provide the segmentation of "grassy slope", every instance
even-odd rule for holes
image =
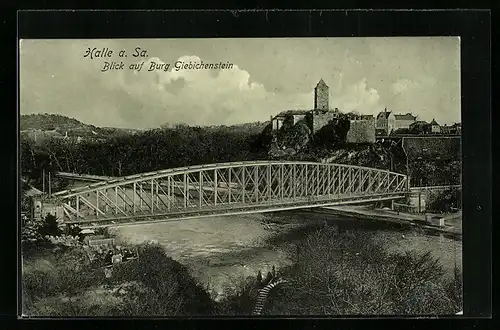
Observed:
[[[139,247],[141,257],[137,260],[126,263],[114,268],[112,278],[107,279],[102,269],[95,270],[90,267],[90,263],[82,248],[72,248],[64,250],[39,252],[23,258],[23,314],[34,316],[95,316],[99,315],[120,316],[191,315],[209,315],[214,308],[207,292],[191,277],[187,269],[167,256],[162,247],[155,245],[143,245]]]

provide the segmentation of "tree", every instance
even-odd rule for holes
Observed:
[[[60,229],[58,224],[57,219],[54,215],[50,214],[48,214],[45,218],[45,219],[44,223],[40,229],[40,234],[43,236],[49,235],[50,236],[59,236],[62,234],[62,230]]]
[[[118,282],[125,281],[138,281],[144,289],[137,293],[143,292],[137,296],[138,300],[127,303],[127,308],[137,316],[198,315],[207,315],[211,313],[213,307],[212,302],[208,294],[199,283],[189,275],[189,269],[167,256],[162,246],[155,244],[147,244],[139,248],[139,258],[128,263],[119,265],[114,270],[113,280]]]

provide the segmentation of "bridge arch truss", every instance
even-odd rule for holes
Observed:
[[[407,175],[376,169],[349,165],[324,163],[282,161],[252,161],[214,164],[177,168],[118,178],[52,194],[53,201],[63,207],[63,222],[69,224],[77,224],[83,227],[110,226],[126,223],[164,221],[184,218],[231,214],[265,212],[312,207],[376,201],[403,198],[409,189]]]

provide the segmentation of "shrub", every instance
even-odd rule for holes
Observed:
[[[373,242],[368,234],[353,232],[338,234],[327,228],[312,234],[300,244],[298,251],[299,256],[296,264],[284,271],[289,282],[270,294],[264,314],[275,315],[417,315],[427,314],[432,315],[457,313],[461,308],[461,280],[459,275],[450,283],[445,280],[443,268],[431,254],[410,252],[403,254],[389,254],[379,245]]]
[[[59,227],[59,225],[55,216],[51,214],[48,214],[45,218],[45,220],[42,226],[40,227],[39,232],[43,237],[48,235],[49,236],[54,236],[56,237],[61,235],[62,231]]]
[[[256,277],[248,277],[237,286],[232,288],[229,293],[220,302],[216,304],[214,313],[218,315],[250,315],[254,308],[259,291],[259,284]]]
[[[144,245],[139,248],[140,258],[113,267],[113,276],[109,279],[105,278],[103,269],[92,269],[85,250],[81,247],[71,247],[52,255],[54,267],[50,271],[34,269],[30,272],[23,273],[23,297],[25,313],[29,315],[72,316],[118,315],[125,316],[163,316],[186,315],[210,315],[214,309],[208,293],[190,276],[188,269],[168,257],[162,247],[158,245]],[[126,293],[121,296],[121,304],[96,305],[82,299],[85,295],[95,289],[105,287],[110,288],[114,286],[126,286]],[[138,285],[124,285],[134,283]]]
[[[435,193],[430,196],[429,204],[426,208],[430,211],[441,212],[449,212],[453,208],[461,208],[461,191],[458,189],[447,189],[447,190],[440,192]]]
[[[139,258],[115,267],[113,277],[113,281],[123,282],[136,281],[144,285],[145,291],[136,290],[134,294],[135,299],[142,304],[128,304],[127,313],[133,313],[138,316],[145,316],[200,315],[208,315],[212,313],[213,306],[209,295],[200,284],[195,281],[187,268],[167,256],[163,247],[157,244],[147,244],[139,247]]]
[[[446,295],[450,298],[450,302],[452,305],[454,311],[459,311],[463,310],[463,277],[461,272],[459,268],[455,266],[454,271],[454,275],[452,279],[447,281],[445,285],[445,289]]]

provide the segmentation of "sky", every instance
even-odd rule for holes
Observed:
[[[436,120],[440,124],[452,124],[460,121],[460,41],[458,37],[396,37],[392,38],[282,38],[238,39],[114,39],[76,40],[67,39],[41,40],[26,39],[20,41],[20,114],[50,113],[68,116],[89,124],[100,126],[144,129],[181,123],[192,125],[227,125],[267,120],[282,111],[292,109],[312,109],[314,105],[314,88],[321,78],[330,88],[330,107],[346,112],[355,111],[364,114],[376,114],[385,108],[396,113],[412,113],[418,116],[418,120]],[[176,61],[199,63],[233,63],[232,69],[183,69],[176,71],[173,67]],[[113,50],[111,57],[103,58],[84,56],[89,48]],[[105,62],[123,63],[123,69],[103,70]],[[168,70],[148,70],[152,64],[171,64]],[[134,58],[136,47],[147,51]],[[121,49],[128,57],[119,57]]]

